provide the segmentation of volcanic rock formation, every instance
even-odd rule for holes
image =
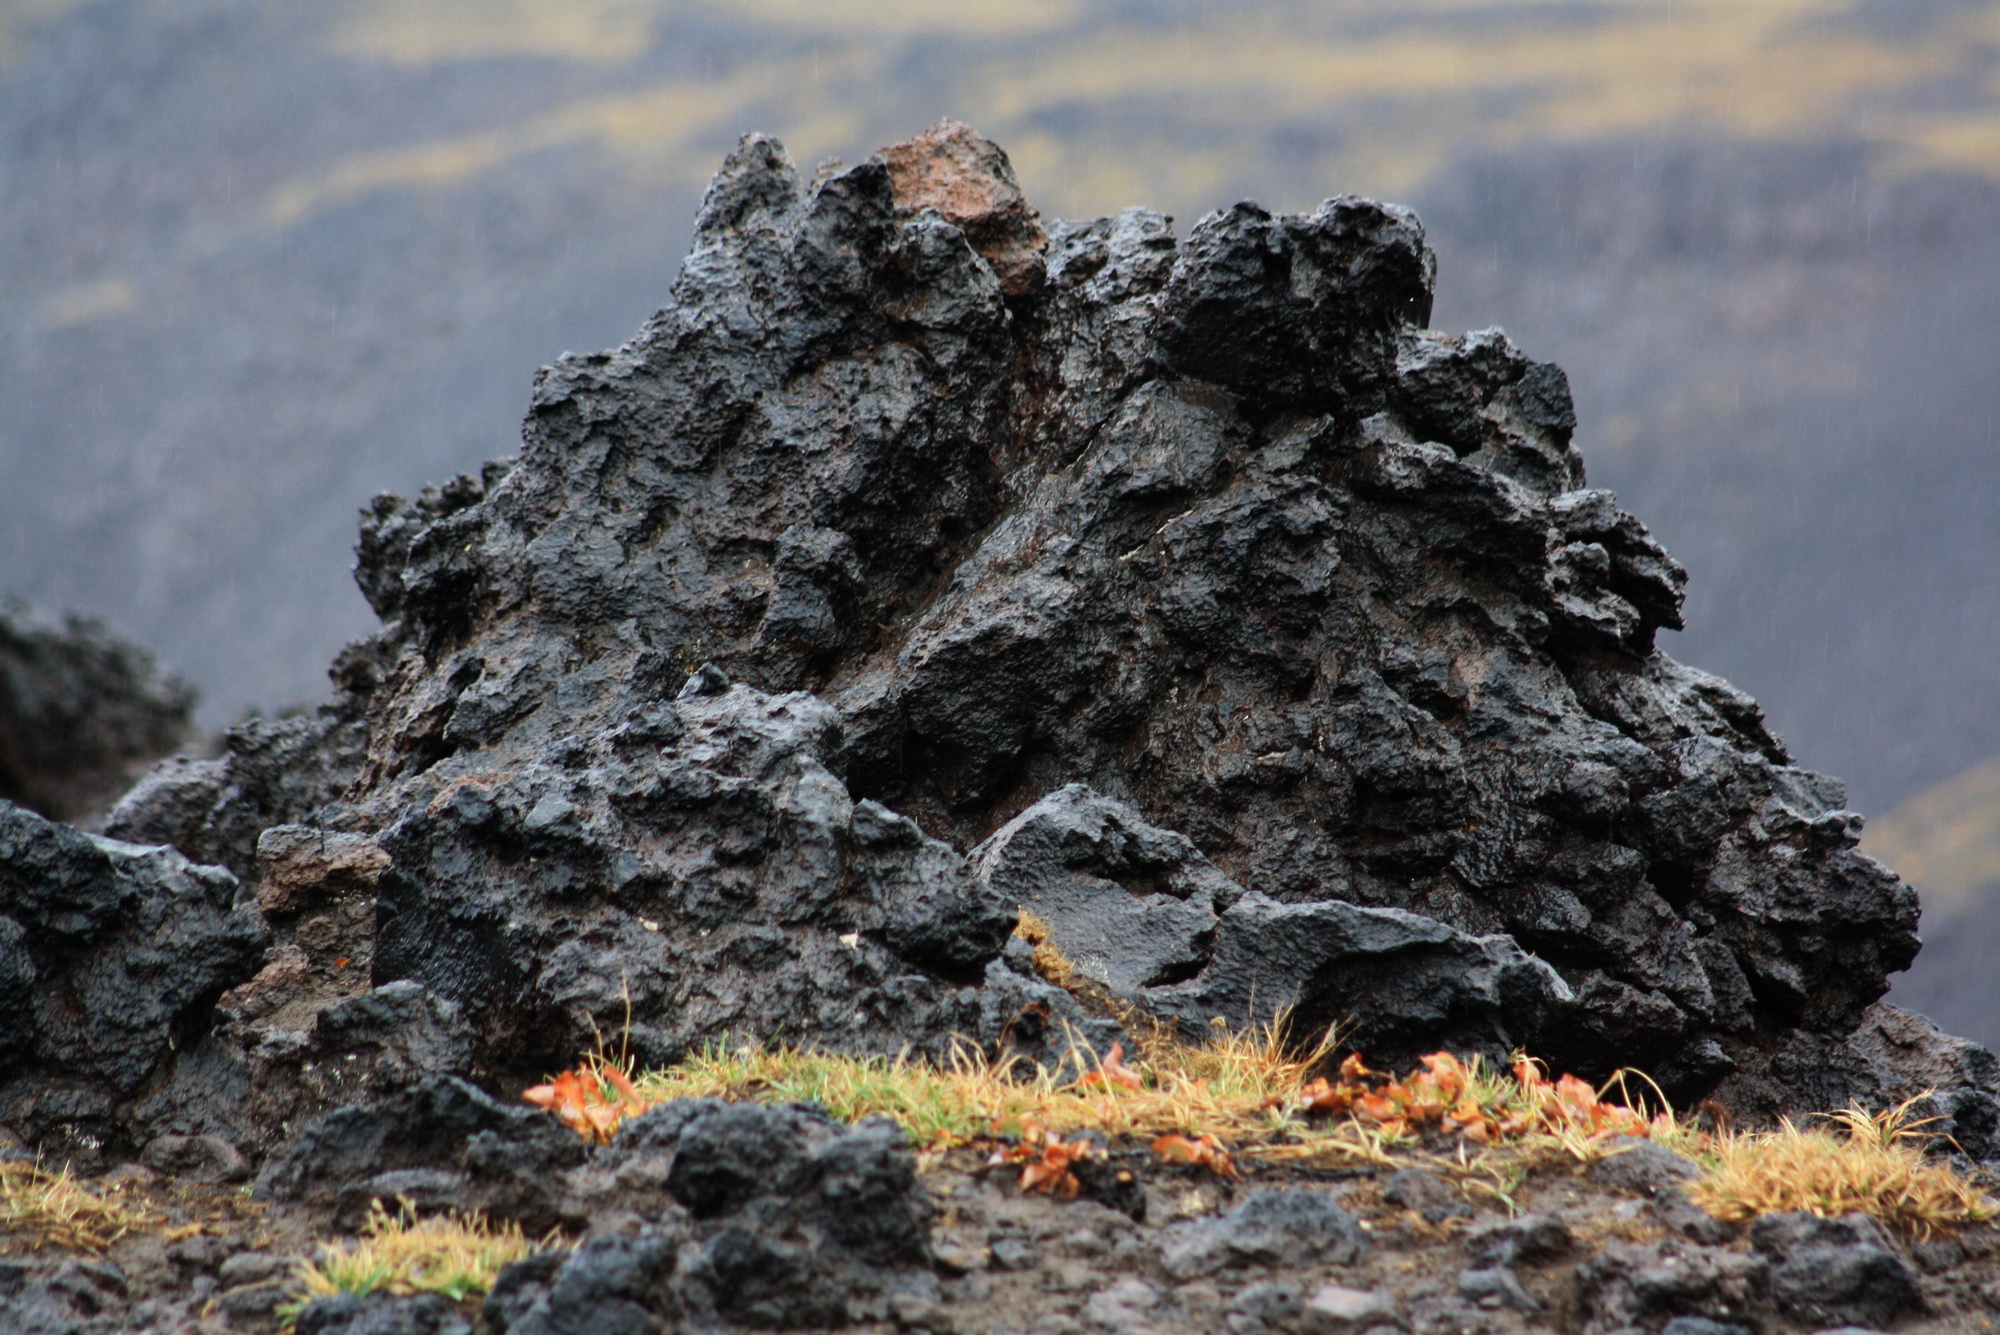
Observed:
[[[125,799],[108,828],[234,870],[272,930],[267,955],[211,983],[213,1012],[184,1020],[179,1065],[155,1075],[153,1134],[224,1134],[266,1148],[289,1126],[356,1093],[286,1077],[365,1050],[407,1092],[427,1073],[528,1080],[616,1033],[648,1064],[716,1039],[940,1051],[952,1035],[1047,1056],[1116,1031],[1042,976],[1013,926],[1025,903],[1089,990],[1182,1024],[1354,1020],[1371,1054],[1522,1045],[1586,1075],[1638,1064],[1685,1100],[1713,1093],[1751,1109],[1884,1098],[1928,1071],[1950,1073],[1962,1143],[1991,1144],[1991,1061],[1873,1003],[1916,951],[1914,894],[1860,851],[1838,782],[1795,769],[1748,697],[1658,650],[1655,631],[1679,626],[1684,572],[1608,493],[1586,488],[1566,379],[1490,330],[1460,337],[1426,330],[1435,260],[1409,211],[1347,196],[1292,217],[1241,204],[1176,235],[1152,212],[1041,229],[998,148],[949,123],[876,159],[802,179],[774,139],[746,137],[711,185],[669,305],[620,349],[561,360],[538,379],[519,456],[365,512],[356,577],[384,625],[335,664],[339,697],[316,716],[238,729],[222,758],[163,767]],[[231,1081],[254,1092],[225,1111],[202,1091]]]
[[[100,813],[158,758],[196,739],[191,717],[195,692],[185,683],[162,674],[148,651],[112,635],[101,623],[74,615],[58,619],[0,594],[0,797],[56,819],[79,820]]]

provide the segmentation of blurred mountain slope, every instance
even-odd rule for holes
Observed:
[[[1871,855],[1902,872],[1922,895],[1924,952],[1896,989],[1898,1000],[1993,1045],[2000,1045],[2000,1015],[1996,1015],[1992,962],[2000,951],[2000,760],[1992,761],[1926,790],[1867,826],[1862,845]]]

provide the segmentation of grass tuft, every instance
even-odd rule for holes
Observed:
[[[490,1290],[501,1269],[555,1242],[553,1237],[531,1244],[517,1224],[491,1224],[478,1212],[420,1218],[407,1200],[392,1214],[377,1200],[357,1240],[324,1248],[319,1258],[301,1266],[295,1279],[301,1296],[281,1310],[289,1327],[312,1300],[341,1293],[440,1294],[456,1302]]]
[[[0,1235],[0,1251],[23,1245],[27,1250],[48,1246],[100,1254],[119,1239],[153,1221],[150,1213],[120,1198],[115,1189],[104,1193],[86,1186],[66,1168],[52,1173],[28,1161],[0,1161]]]
[[[1659,1088],[1638,1072],[1622,1071],[1598,1088],[1518,1055],[1509,1066],[1436,1052],[1405,1076],[1369,1070],[1355,1053],[1324,1077],[1337,1043],[1332,1032],[1305,1046],[1292,1041],[1284,1017],[1250,1032],[1219,1029],[1200,1044],[1126,1017],[1140,1049],[1128,1062],[1120,1046],[1101,1056],[1074,1043],[1063,1066],[1075,1080],[960,1044],[942,1066],[909,1057],[851,1057],[798,1049],[710,1049],[677,1066],[635,1077],[636,1093],[648,1105],[688,1096],[764,1102],[814,1101],[845,1122],[888,1115],[929,1151],[1002,1137],[1024,1146],[1065,1145],[1078,1132],[1152,1141],[1156,1155],[1173,1162],[1204,1162],[1232,1176],[1239,1161],[1327,1168],[1423,1164],[1515,1210],[1518,1192],[1532,1172],[1599,1159],[1626,1137],[1647,1137],[1704,1168],[1691,1193],[1712,1215],[1737,1223],[1771,1212],[1867,1213],[1912,1236],[1996,1218],[2000,1210],[1968,1180],[1923,1155],[1927,1124],[1911,1117],[1912,1102],[1878,1115],[1852,1109],[1805,1131],[1786,1121],[1778,1132],[1711,1134],[1671,1110]]]
[[[1087,1073],[1082,1080],[1063,1083],[1049,1072],[1012,1058],[995,1061],[968,1044],[957,1044],[942,1066],[911,1057],[851,1057],[799,1049],[709,1049],[674,1067],[637,1076],[637,1090],[649,1105],[684,1096],[767,1102],[817,1101],[843,1122],[879,1115],[896,1119],[921,1146],[937,1149],[995,1133],[1015,1134],[1030,1126],[1057,1133],[1094,1129],[1111,1136],[1155,1136],[1173,1133],[1217,1134],[1229,1140],[1271,1135],[1286,1121],[1285,1104],[1296,1096],[1303,1075],[1324,1058],[1332,1038],[1300,1055],[1288,1051],[1280,1025],[1252,1033],[1219,1035],[1207,1044],[1192,1045],[1163,1036],[1144,1045],[1139,1075],[1079,1045],[1072,1048],[1070,1062]],[[1120,1078],[1091,1078],[1101,1072]]]
[[[1013,934],[1032,946],[1031,962],[1037,974],[1044,980],[1072,995],[1091,1013],[1124,1018],[1130,1008],[1123,1005],[1103,986],[1083,973],[1055,940],[1051,926],[1043,918],[1023,908],[1019,914]]]
[[[1732,1134],[1714,1138],[1701,1156],[1709,1171],[1689,1188],[1695,1200],[1717,1218],[1740,1223],[1764,1214],[1803,1211],[1829,1217],[1862,1212],[1909,1236],[1924,1238],[1936,1232],[1992,1220],[2000,1209],[1975,1186],[1943,1164],[1927,1159],[1921,1147],[1933,1137],[1925,1128],[1937,1119],[1915,1119],[1913,1109],[1930,1092],[1874,1115],[1856,1107],[1827,1117],[1824,1125],[1801,1128],[1786,1118],[1777,1131]]]

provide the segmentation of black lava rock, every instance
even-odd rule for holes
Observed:
[[[523,1103],[501,1102],[456,1077],[436,1076],[383,1101],[340,1108],[308,1128],[259,1174],[258,1193],[280,1201],[306,1202],[334,1208],[349,1227],[357,1224],[374,1201],[410,1197],[413,1203],[481,1210],[497,1218],[518,1220],[532,1232],[584,1222],[589,1214],[566,1198],[561,1172],[582,1164],[586,1149],[577,1136],[541,1111]]]
[[[536,1257],[504,1271],[486,1306],[487,1319],[504,1335],[552,1335],[556,1332],[627,1332],[637,1335],[682,1328],[779,1328],[835,1326],[881,1314],[896,1293],[936,1297],[929,1236],[931,1205],[899,1128],[877,1121],[850,1128],[807,1110],[688,1101],[652,1111],[634,1123],[635,1147],[614,1147],[610,1154],[645,1153],[672,1140],[672,1163],[666,1188],[685,1211],[652,1212],[657,1219],[630,1232],[596,1233],[566,1257]],[[592,1204],[600,1213],[616,1204],[616,1197],[597,1194]]]
[[[1566,380],[1498,333],[1426,330],[1435,262],[1409,211],[1346,197],[1293,217],[1242,204],[1197,222],[1184,239],[1147,211],[1043,231],[997,147],[949,124],[859,165],[803,179],[773,139],[746,137],[711,186],[669,303],[626,345],[549,366],[537,381],[518,455],[364,513],[356,576],[383,628],[334,664],[338,697],[314,714],[239,728],[222,758],[165,767],[121,804],[110,826],[257,877],[278,937],[267,969],[186,1061],[222,1074],[168,1084],[159,1131],[193,1135],[229,1080],[250,1107],[307,1066],[322,1011],[372,988],[408,982],[455,1017],[405,1062],[513,1081],[543,1077],[611,1033],[649,1065],[718,1039],[941,1054],[956,1033],[1046,1059],[1084,1012],[1008,944],[1017,908],[1036,905],[1089,980],[1183,1025],[1349,1020],[1376,1051],[1524,1046],[1586,1076],[1638,1064],[1680,1099],[1712,1094],[1744,1110],[1900,1096],[1942,1069],[1940,1107],[1976,1139],[2000,1123],[1991,1060],[1935,1034],[1901,1046],[1868,1038],[1896,1018],[1873,1004],[1916,950],[1914,893],[1862,853],[1839,783],[1797,769],[1746,695],[1659,652],[1655,631],[1680,625],[1684,572],[1610,493],[1586,487]],[[285,870],[290,846],[342,849],[321,880],[321,908]]]
[[[1370,1247],[1367,1235],[1348,1212],[1320,1191],[1257,1191],[1225,1215],[1180,1225],[1161,1236],[1161,1261],[1168,1274],[1183,1281],[1225,1268],[1252,1265],[1352,1264]]]
[[[1587,1171],[1592,1181],[1602,1186],[1646,1196],[1652,1196],[1675,1190],[1680,1184],[1700,1178],[1702,1172],[1694,1163],[1646,1139],[1634,1137],[1619,1137],[1608,1147],[1609,1153],[1591,1163]]]
[[[72,1259],[45,1262],[0,1257],[0,1329],[20,1335],[120,1335],[130,1329],[127,1316],[128,1284],[118,1268],[100,1262]]]
[[[1756,1249],[1771,1258],[1770,1292],[1780,1311],[1791,1320],[1807,1325],[1860,1324],[1881,1327],[1918,1301],[1917,1276],[1878,1222],[1862,1214],[1829,1219],[1804,1212],[1764,1216],[1751,1225],[1750,1240]]]
[[[344,1293],[314,1300],[301,1310],[293,1327],[301,1335],[471,1335],[473,1327],[447,1299],[432,1293],[398,1298],[382,1292],[361,1297]]]
[[[131,1108],[192,1037],[204,1032],[219,993],[254,973],[263,957],[265,930],[261,916],[226,869],[193,865],[172,849],[139,847],[87,834],[0,800],[0,1123],[46,1151],[87,1163],[101,1150],[131,1147]]]
[[[1721,1322],[1734,1322],[1763,1306],[1770,1265],[1763,1256],[1669,1240],[1652,1244],[1611,1243],[1577,1269],[1577,1281],[1588,1331],[1606,1331],[1637,1327],[1650,1328],[1668,1318],[1702,1317]]]
[[[37,611],[17,599],[0,594],[0,800],[11,801],[52,819],[78,820],[101,812],[157,759],[197,739],[191,716],[195,696],[188,684],[162,674],[147,651],[112,634],[98,622],[73,615],[59,619]]]

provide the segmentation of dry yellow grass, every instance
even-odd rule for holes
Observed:
[[[1913,1119],[1912,1108],[1922,1096],[1875,1115],[1856,1108],[1826,1118],[1828,1125],[1800,1128],[1787,1118],[1776,1132],[1731,1134],[1713,1139],[1702,1155],[1708,1173],[1689,1187],[1694,1199],[1716,1217],[1737,1223],[1770,1213],[1805,1211],[1828,1217],[1863,1212],[1910,1236],[1925,1237],[1936,1231],[1992,1220],[2000,1210],[1982,1191],[1946,1166],[1924,1157],[1925,1121]]]
[[[0,1249],[54,1247],[100,1253],[122,1237],[152,1221],[150,1213],[122,1198],[116,1189],[98,1192],[80,1181],[67,1168],[52,1173],[33,1163],[0,1161]]]
[[[1108,1014],[1123,1010],[1105,989],[1079,971],[1072,960],[1054,940],[1052,927],[1031,911],[1022,909],[1013,934],[1031,945],[1033,967],[1044,980],[1076,996],[1092,1011]]]
[[[489,1291],[502,1268],[554,1243],[554,1238],[531,1244],[517,1224],[493,1224],[477,1213],[419,1218],[406,1201],[392,1214],[377,1200],[358,1240],[325,1248],[318,1259],[302,1266],[295,1277],[300,1296],[283,1310],[288,1327],[311,1300],[339,1293],[365,1294],[380,1291],[403,1295],[430,1291],[456,1301]]]
[[[1507,1146],[1447,1155],[1422,1152],[1427,1131],[1402,1119],[1312,1115],[1305,1106],[1308,1080],[1327,1065],[1338,1038],[1331,1030],[1309,1046],[1292,1042],[1285,1016],[1252,1031],[1218,1030],[1200,1044],[1127,1014],[1126,1027],[1145,1036],[1130,1059],[1117,1049],[1101,1056],[1073,1043],[1067,1064],[1083,1078],[1065,1079],[1015,1060],[997,1061],[964,1044],[941,1066],[910,1057],[858,1057],[795,1049],[710,1049],[674,1067],[634,1077],[641,1098],[649,1105],[680,1097],[819,1103],[842,1122],[880,1115],[898,1121],[921,1147],[942,1149],[991,1135],[1017,1135],[1032,1128],[1061,1135],[1090,1130],[1113,1138],[1212,1137],[1242,1157],[1305,1167],[1423,1162],[1447,1171],[1492,1176],[1498,1159],[1594,1158],[1607,1134],[1585,1121],[1562,1121],[1550,1111],[1559,1104],[1546,1080],[1528,1083],[1474,1058],[1463,1067],[1472,1101],[1508,1127]],[[1652,1133],[1676,1145],[1693,1130],[1661,1117]]]
[[[1335,1035],[1304,1048],[1289,1041],[1284,1018],[1252,1033],[1219,1032],[1198,1044],[1127,1014],[1127,1030],[1147,1035],[1132,1058],[1071,1048],[1072,1080],[960,1046],[943,1066],[908,1057],[852,1057],[794,1049],[709,1051],[672,1068],[635,1077],[647,1105],[687,1096],[768,1102],[817,1101],[843,1122],[882,1114],[902,1124],[919,1145],[935,1151],[989,1136],[1094,1131],[1116,1139],[1212,1135],[1238,1158],[1304,1165],[1425,1165],[1509,1205],[1531,1173],[1599,1158],[1624,1135],[1646,1135],[1704,1168],[1691,1193],[1713,1215],[1736,1223],[1772,1212],[1867,1213],[1913,1236],[1986,1220],[2000,1213],[1975,1185],[1924,1155],[1925,1124],[1911,1117],[1913,1102],[1874,1116],[1858,1110],[1828,1117],[1824,1126],[1713,1136],[1668,1111],[1659,1090],[1637,1073],[1621,1072],[1596,1090],[1520,1058],[1510,1072],[1475,1059],[1426,1058],[1426,1067],[1451,1070],[1454,1107],[1422,1109],[1435,1093],[1422,1071],[1397,1082],[1371,1072],[1351,1086],[1308,1080],[1328,1064]],[[1340,1116],[1313,1115],[1319,1106],[1340,1107]]]
[[[907,1057],[852,1057],[796,1049],[707,1051],[671,1069],[636,1076],[637,1087],[648,1104],[680,1097],[713,1097],[770,1102],[817,1101],[843,1122],[880,1114],[898,1121],[921,1146],[939,1147],[1032,1125],[1057,1133],[1091,1129],[1113,1136],[1208,1132],[1233,1140],[1274,1134],[1282,1128],[1305,1076],[1325,1056],[1326,1044],[1302,1054],[1289,1050],[1277,1025],[1252,1034],[1228,1035],[1199,1046],[1163,1038],[1137,1056],[1138,1071],[1073,1047],[1072,1063],[1088,1073],[1082,1081],[1066,1081],[1015,1060],[995,1061],[964,1045],[943,1066]]]

